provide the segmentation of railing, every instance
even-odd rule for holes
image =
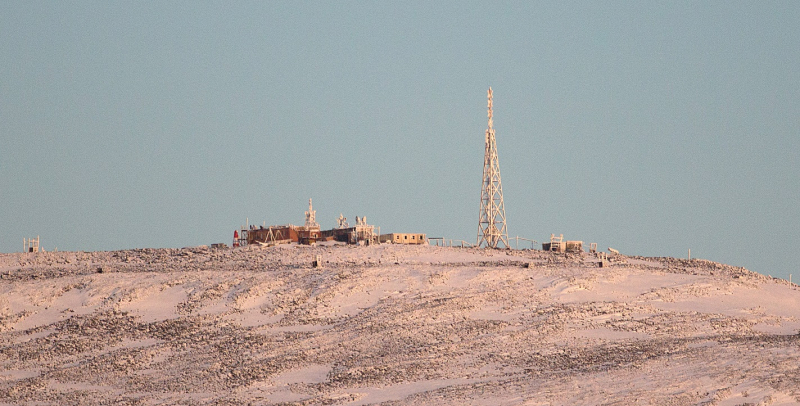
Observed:
[[[430,245],[446,247],[453,247],[470,248],[474,246],[474,245],[464,240],[451,239],[447,239],[440,237],[436,237],[434,238],[428,238],[429,243]]]
[[[475,245],[464,240],[452,239],[446,239],[442,237],[432,237],[428,238],[429,244],[434,246],[451,247],[457,247],[468,248],[475,247]],[[530,242],[530,249],[534,249],[534,246],[539,243],[535,240],[525,238],[517,236],[517,237],[510,237],[508,241],[515,240],[515,249],[519,249],[519,240]]]
[[[518,237],[513,237],[508,239],[511,240],[516,240],[516,242],[515,249],[519,249],[519,240],[527,241],[531,243],[531,248],[529,249],[534,249],[534,245],[538,244],[537,240],[533,240],[517,236]]]

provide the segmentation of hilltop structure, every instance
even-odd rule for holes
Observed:
[[[503,248],[509,248],[508,237],[501,180],[495,134],[493,126],[493,94],[490,86],[488,93],[488,125],[485,138],[485,150],[483,176],[483,182],[481,190],[481,197],[477,246],[481,247],[498,248],[502,245]]]
[[[335,241],[349,244],[368,245],[382,243],[409,244],[427,244],[428,240],[425,234],[419,233],[396,233],[381,235],[380,228],[367,223],[366,216],[361,217],[355,216],[355,225],[351,226],[341,213],[337,221],[337,228],[322,230],[316,219],[316,212],[313,208],[311,199],[309,199],[308,209],[305,213],[305,222],[303,226],[297,226],[292,224],[265,226],[248,225],[234,231],[233,244],[234,248],[256,244],[264,246],[272,246],[281,244],[296,243],[306,245],[311,245],[318,242]]]

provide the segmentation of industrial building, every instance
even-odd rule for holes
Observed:
[[[319,241],[322,237],[320,226],[316,221],[316,212],[313,208],[312,203],[312,199],[309,199],[309,207],[305,214],[306,220],[304,226],[296,226],[291,224],[283,225],[277,225],[266,227],[260,226],[258,227],[249,225],[238,231],[234,231],[234,236],[233,247],[239,247],[253,244],[274,245],[294,242],[308,245]]]
[[[271,246],[280,244],[295,243],[309,245],[321,241],[336,241],[351,244],[359,244],[368,245],[380,242],[379,233],[375,233],[376,227],[367,223],[366,217],[356,217],[356,223],[353,227],[347,223],[347,219],[341,213],[337,223],[337,227],[329,230],[321,230],[320,226],[316,221],[316,212],[313,208],[311,199],[309,199],[309,208],[305,213],[306,221],[303,226],[296,226],[291,224],[283,225],[275,225],[267,227],[261,226],[248,226],[234,232],[233,248],[254,244]],[[421,236],[424,241],[424,234],[414,234],[414,236]],[[420,237],[415,237],[415,242]]]
[[[367,224],[366,217],[360,217],[356,216],[356,226],[350,227],[345,218],[340,214],[337,228],[323,231],[322,235],[325,240],[344,242],[350,244],[365,244],[367,245],[378,242],[377,234],[375,232],[375,226]]]

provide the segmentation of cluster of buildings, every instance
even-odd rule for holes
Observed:
[[[569,252],[577,253],[578,252],[583,252],[583,241],[563,241],[563,234],[556,236],[552,233],[550,237],[550,242],[542,242],[542,250],[547,251],[564,253]],[[592,243],[592,247],[596,250],[596,244]]]
[[[233,247],[238,247],[255,244],[268,246],[291,243],[295,243],[308,245],[325,241],[336,241],[351,244],[367,245],[381,243],[412,244],[427,244],[426,234],[415,233],[413,234],[403,233],[380,234],[380,228],[367,223],[366,217],[356,217],[356,223],[353,227],[349,225],[346,218],[341,214],[337,220],[337,227],[329,230],[322,230],[316,219],[316,212],[313,208],[311,199],[309,199],[309,206],[305,214],[305,225],[299,226],[290,224],[268,226],[246,226],[234,232]]]
[[[336,241],[345,243],[366,245],[383,243],[406,244],[428,244],[428,239],[425,234],[410,234],[404,233],[380,234],[380,229],[367,223],[366,217],[356,217],[356,224],[351,227],[340,213],[336,227],[328,230],[322,230],[316,219],[310,198],[309,207],[305,213],[306,223],[300,227],[290,224],[265,227],[248,226],[234,232],[233,246],[237,247],[255,244],[268,245],[295,243],[308,245],[324,241]],[[485,137],[485,152],[478,235],[475,246],[490,248],[510,248],[499,167],[495,131],[493,125],[493,93],[490,86],[487,93],[487,108],[488,124]],[[542,250],[559,253],[579,253],[584,251],[584,241],[564,240],[563,235],[556,236],[551,233],[550,242],[542,242]],[[592,242],[589,246],[589,253],[597,254],[597,244]],[[431,238],[437,244],[446,245],[445,240],[440,238]],[[460,245],[469,247],[474,245],[462,240]],[[517,245],[520,239],[531,241],[531,249],[535,241],[517,237]],[[610,252],[617,254],[616,250],[609,248]],[[449,246],[453,246],[452,239]]]

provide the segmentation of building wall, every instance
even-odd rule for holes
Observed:
[[[351,236],[355,229],[351,227],[352,228],[340,228],[328,230],[321,231],[321,238],[328,240],[332,240],[341,242],[350,243]]]
[[[581,241],[566,241],[566,252],[583,252],[583,242]]]
[[[567,241],[559,242],[557,241],[555,242],[542,243],[543,250],[563,253],[564,252],[583,252],[583,241]]]
[[[307,230],[301,227],[296,230],[298,237],[298,243],[303,244],[314,244],[317,240],[321,238],[321,232],[318,228]]]
[[[543,250],[546,251],[561,252],[565,252],[566,248],[566,243],[564,242],[548,242],[546,243],[542,243]]]
[[[266,242],[270,228],[272,232],[276,239],[281,240],[289,239],[293,242],[298,242],[298,235],[294,227],[286,226],[271,226],[267,228],[256,228],[247,230],[247,244],[254,244],[258,242]]]

